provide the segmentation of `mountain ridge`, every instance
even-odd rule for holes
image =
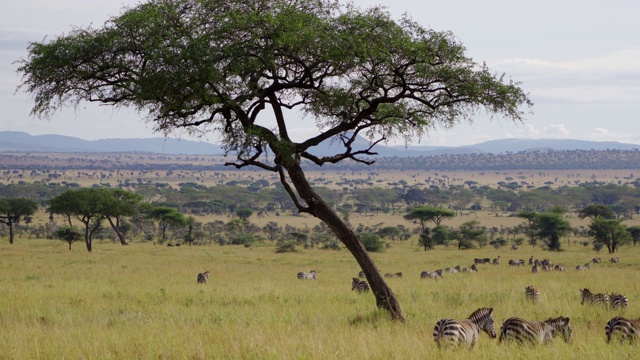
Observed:
[[[225,152],[220,145],[199,141],[170,138],[133,138],[127,139],[117,138],[94,140],[85,140],[70,136],[50,134],[44,135],[31,135],[25,132],[9,131],[0,131],[0,152],[89,152],[136,152],[170,154],[197,155],[221,155]],[[570,139],[521,139],[509,138],[487,141],[471,145],[457,146],[385,146],[380,144],[372,149],[382,157],[401,157],[491,153],[494,154],[529,151],[599,150],[640,150],[640,145],[613,141],[593,141]],[[312,153],[318,156],[335,154],[339,143],[327,141],[312,149]],[[355,144],[361,148],[366,148],[369,142],[363,138],[359,138]]]

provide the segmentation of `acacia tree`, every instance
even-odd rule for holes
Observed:
[[[622,219],[616,219],[594,218],[589,226],[589,235],[594,238],[594,247],[599,248],[604,244],[607,248],[609,253],[612,254],[619,249],[620,245],[627,243],[631,241],[631,234],[625,225],[621,224]]]
[[[148,212],[146,216],[150,219],[157,220],[161,229],[162,241],[163,243],[166,239],[166,231],[169,226],[183,227],[188,225],[188,221],[186,217],[176,209],[169,207],[162,206],[158,207],[155,207]]]
[[[346,160],[372,164],[375,145],[394,136],[408,140],[425,135],[439,126],[449,128],[464,120],[471,122],[477,110],[520,122],[526,113],[521,109],[533,105],[519,85],[466,56],[464,48],[453,34],[424,28],[406,16],[394,21],[386,11],[378,7],[363,9],[329,0],[153,0],[124,10],[120,16],[110,19],[101,29],[79,28],[47,41],[29,43],[27,58],[19,61],[18,73],[22,74],[22,88],[35,96],[34,115],[48,117],[62,106],[88,101],[117,106],[130,106],[148,115],[156,130],[167,134],[178,128],[200,135],[212,130],[218,134],[227,153],[236,154],[236,160],[227,164],[239,168],[252,166],[277,173],[284,188],[299,212],[309,213],[325,222],[356,259],[369,281],[378,306],[388,311],[394,319],[404,320],[400,306],[357,235],[347,222],[343,221],[310,184],[302,167],[312,163],[319,166]],[[314,127],[301,121],[301,112],[316,126],[307,139],[293,137],[292,127]],[[323,156],[314,154],[315,146],[332,141],[339,146],[333,155]],[[371,141],[360,148],[354,141],[364,135]]]
[[[557,213],[534,213],[531,229],[535,232],[535,236],[546,241],[549,250],[560,251],[561,247],[560,238],[571,231],[570,223]],[[520,217],[524,217],[521,213]]]
[[[83,188],[85,189],[69,190],[50,199],[49,210],[51,213],[64,215],[69,224],[69,227],[73,227],[71,222],[72,216],[84,224],[85,229],[84,233],[86,248],[90,253],[92,250],[92,234],[100,227],[102,222],[106,217],[104,210],[107,208],[110,201],[110,194],[105,189],[95,188]]]
[[[0,198],[0,223],[7,225],[9,229],[9,240],[10,244],[14,244],[14,225],[20,222],[21,219],[28,216],[32,216],[38,209],[38,204],[33,200],[25,198],[10,198],[8,199]]]
[[[137,214],[139,205],[143,198],[142,195],[119,189],[103,189],[111,194],[105,198],[107,202],[103,208],[102,213],[116,233],[122,245],[128,245],[125,238],[125,235],[121,228],[121,221],[123,217],[129,217]]]
[[[446,218],[451,218],[455,216],[455,214],[453,211],[439,208],[425,207],[419,207],[411,210],[408,214],[404,215],[404,219],[409,220],[417,220],[420,222],[423,232],[425,229],[425,222],[432,221],[437,227]]]

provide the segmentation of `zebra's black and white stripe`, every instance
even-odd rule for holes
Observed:
[[[309,272],[298,272],[297,277],[299,279],[314,279],[314,281],[317,277],[316,276],[316,271],[313,271],[313,270]]]
[[[426,270],[421,272],[421,276],[420,274],[421,279],[430,278],[436,279],[438,278],[442,278],[442,269],[441,271],[440,269],[433,272],[427,271]]]
[[[572,338],[572,331],[570,325],[570,318],[559,316],[561,317],[549,319],[545,321],[529,321],[521,318],[513,317],[506,320],[501,327],[499,342],[508,341],[515,341],[521,343],[541,344],[550,342],[556,336],[561,336],[566,343],[571,342]]]
[[[368,282],[363,280],[361,280],[358,278],[353,278],[352,281],[352,291],[355,290],[360,293],[364,292],[368,292],[370,290],[370,286]]]
[[[527,286],[525,289],[526,299],[535,303],[539,302],[540,293],[539,295],[539,290],[532,286]]]
[[[434,340],[439,347],[445,344],[457,345],[465,344],[473,348],[477,340],[481,330],[485,332],[492,338],[496,337],[494,321],[492,316],[493,308],[480,308],[471,314],[468,318],[463,320],[443,319],[439,320],[434,327],[433,334]]]
[[[206,271],[198,274],[197,277],[197,283],[200,284],[204,284],[208,282],[209,275],[209,271],[208,270]]]
[[[590,305],[602,305],[608,308],[609,304],[609,295],[602,293],[594,294],[587,288],[584,289],[580,289],[582,296],[581,305],[586,303]]]
[[[609,307],[612,309],[620,308],[621,309],[626,309],[628,306],[628,299],[625,295],[621,294],[612,293],[610,294],[609,295]]]
[[[613,338],[617,338],[621,341],[626,341],[633,342],[640,339],[640,319],[628,319],[621,317],[614,317],[606,324],[605,328],[605,332],[607,339],[608,344]]]

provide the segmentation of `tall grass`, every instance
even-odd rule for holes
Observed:
[[[462,359],[548,359],[553,357],[572,359],[590,356],[598,359],[635,357],[634,346],[605,343],[604,326],[609,319],[619,313],[635,318],[640,317],[640,257],[638,249],[626,246],[618,255],[622,263],[593,265],[591,271],[575,271],[575,265],[585,263],[597,255],[584,247],[569,246],[565,252],[551,253],[527,247],[516,251],[485,249],[462,251],[444,247],[426,253],[410,242],[395,245],[383,253],[373,255],[381,272],[404,272],[404,278],[387,280],[399,299],[406,317],[406,323],[393,323],[384,312],[376,310],[373,295],[351,292],[351,279],[360,270],[348,251],[305,250],[301,253],[276,254],[273,246],[243,247],[229,246],[167,247],[135,242],[126,247],[109,243],[96,243],[92,254],[79,245],[69,252],[65,243],[42,240],[19,240],[13,245],[0,243],[0,359],[368,359],[408,359],[431,358]],[[478,307],[493,307],[497,327],[511,315],[539,321],[560,315],[571,317],[574,341],[567,345],[559,339],[546,346],[535,347],[501,344],[482,333],[475,349],[438,349],[432,339],[433,326],[442,317],[465,318]],[[627,295],[630,301],[628,310],[620,312],[580,305],[580,287],[597,292],[615,291]],[[475,257],[498,257],[503,261],[500,266],[480,265],[479,273],[446,275],[442,280],[420,280],[420,271],[471,264]],[[532,255],[568,265],[567,272],[531,274],[530,267],[508,267],[507,259],[526,259]],[[541,290],[541,301],[536,305],[526,302],[524,290],[528,284]],[[318,271],[318,280],[297,280],[296,272],[311,270]],[[197,273],[211,270],[209,282],[203,286],[196,283]]]

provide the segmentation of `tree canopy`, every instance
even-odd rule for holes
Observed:
[[[335,212],[310,184],[303,170],[303,159],[319,166],[348,159],[370,164],[374,145],[393,137],[412,139],[422,136],[439,127],[449,128],[464,120],[471,122],[478,111],[516,121],[522,121],[531,101],[519,85],[466,56],[464,47],[452,33],[427,29],[406,16],[396,20],[380,7],[362,9],[328,0],[299,1],[295,0],[152,0],[127,9],[100,28],[77,29],[48,41],[34,42],[29,45],[27,58],[19,61],[23,89],[34,95],[33,115],[48,117],[62,106],[88,101],[117,106],[129,106],[146,113],[155,130],[167,133],[177,129],[203,134],[213,130],[220,137],[226,150],[236,155],[235,161],[229,164],[237,167],[254,166],[279,174],[281,183],[299,211],[308,213],[325,222],[355,257],[370,282],[378,306],[389,311],[394,319],[404,319],[399,304],[355,232]],[[315,156],[313,148],[327,141],[335,141],[343,147],[333,155]],[[310,127],[302,122],[300,113],[313,122],[316,130],[307,139],[295,139],[295,127]],[[371,141],[367,146],[356,146],[355,139],[362,134]]]
[[[439,208],[422,207],[412,209],[408,214],[404,215],[404,218],[408,220],[417,220],[420,222],[423,232],[425,229],[425,222],[432,221],[437,227],[446,218],[451,218],[455,216],[455,214],[453,211]]]

